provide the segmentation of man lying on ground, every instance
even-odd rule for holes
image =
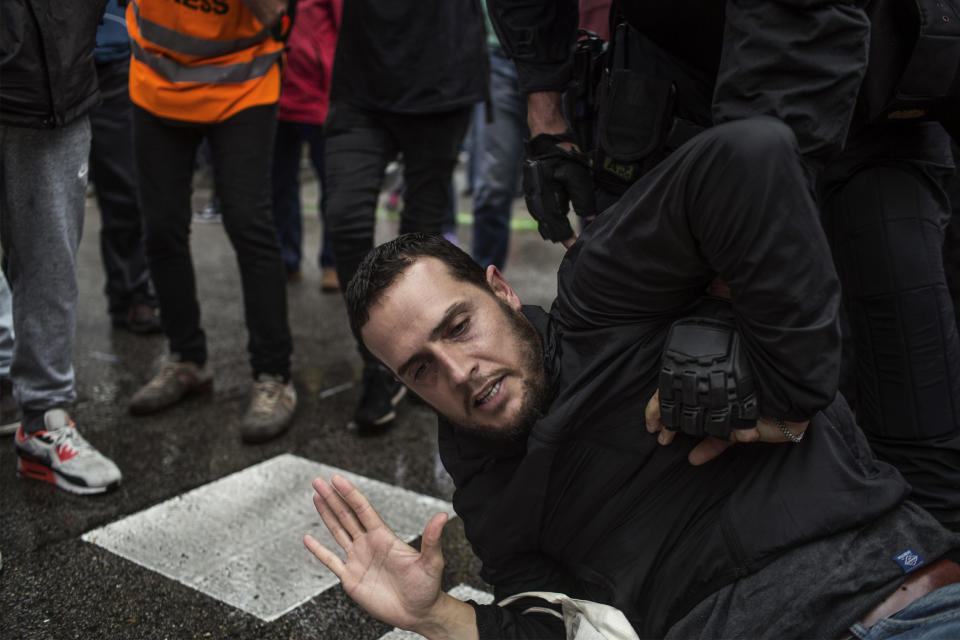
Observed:
[[[874,459],[836,387],[839,350],[837,278],[802,174],[793,133],[776,120],[762,118],[719,125],[695,138],[631,188],[618,204],[598,217],[566,254],[558,273],[558,296],[549,313],[523,305],[495,266],[483,272],[468,256],[441,240],[411,234],[373,250],[351,282],[347,294],[352,327],[368,349],[440,414],[440,454],[456,485],[453,503],[498,600],[525,592],[553,592],[618,608],[641,637],[837,637],[854,624],[859,638],[876,618],[892,616],[960,635],[960,567],[945,557],[960,540],[906,498],[910,488],[894,468]],[[461,603],[440,591],[442,513],[427,523],[419,553],[392,535],[363,496],[342,478],[315,482],[317,510],[347,556],[345,561],[308,536],[304,542],[343,582],[346,592],[377,619],[435,638],[565,638],[564,622],[527,597],[504,606]],[[679,396],[663,388],[662,353],[673,322],[696,313],[711,282],[718,276],[730,287],[729,314],[752,370],[759,419],[748,424],[703,409],[682,379]],[[666,422],[684,432],[662,429],[657,384],[679,412]],[[752,415],[742,397],[730,405],[735,418]],[[670,349],[694,348],[675,335]]]

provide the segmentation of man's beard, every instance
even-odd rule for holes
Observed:
[[[523,373],[522,400],[520,410],[514,421],[506,425],[495,425],[478,423],[470,424],[459,424],[447,418],[456,428],[489,440],[500,441],[515,441],[525,439],[545,410],[548,397],[548,392],[543,357],[543,347],[541,338],[538,332],[524,315],[498,299],[509,323],[511,333],[515,336],[520,347],[520,368]]]

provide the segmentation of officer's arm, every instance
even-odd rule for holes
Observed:
[[[562,91],[570,79],[572,68],[572,49],[576,39],[579,16],[577,0],[488,0],[487,5],[491,22],[506,53],[516,63],[520,88],[523,94],[544,91]]]
[[[762,114],[774,116],[788,124],[797,137],[801,152],[814,168],[841,149],[846,138],[867,64],[870,23],[860,3],[847,0],[726,0],[723,47],[712,107],[714,124]]]
[[[524,195],[530,214],[537,220],[540,233],[545,239],[571,246],[576,238],[567,216],[571,204],[578,215],[589,218],[596,215],[592,180],[587,157],[576,148],[561,111],[561,94],[570,80],[573,48],[575,44],[579,14],[576,0],[488,0],[490,19],[505,51],[516,65],[521,93],[528,95],[528,121],[531,137],[527,145],[523,174]]]

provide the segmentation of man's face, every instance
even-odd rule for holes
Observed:
[[[360,331],[367,349],[388,366],[402,382],[458,427],[492,438],[519,438],[525,435],[540,414],[546,393],[541,341],[536,331],[519,311],[521,303],[513,291],[495,268],[488,268],[487,279],[493,291],[454,279],[441,261],[433,258],[420,258],[404,271],[370,310],[370,318]]]

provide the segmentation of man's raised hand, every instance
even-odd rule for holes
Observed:
[[[448,516],[444,513],[437,513],[424,528],[420,552],[400,540],[385,524],[366,498],[347,479],[337,475],[329,483],[319,478],[313,482],[315,493],[313,501],[324,523],[346,555],[346,561],[309,535],[304,537],[304,545],[340,579],[346,593],[370,614],[388,624],[415,631],[432,638],[464,638],[477,637],[473,608],[440,591],[444,562],[440,546],[440,537]]]

